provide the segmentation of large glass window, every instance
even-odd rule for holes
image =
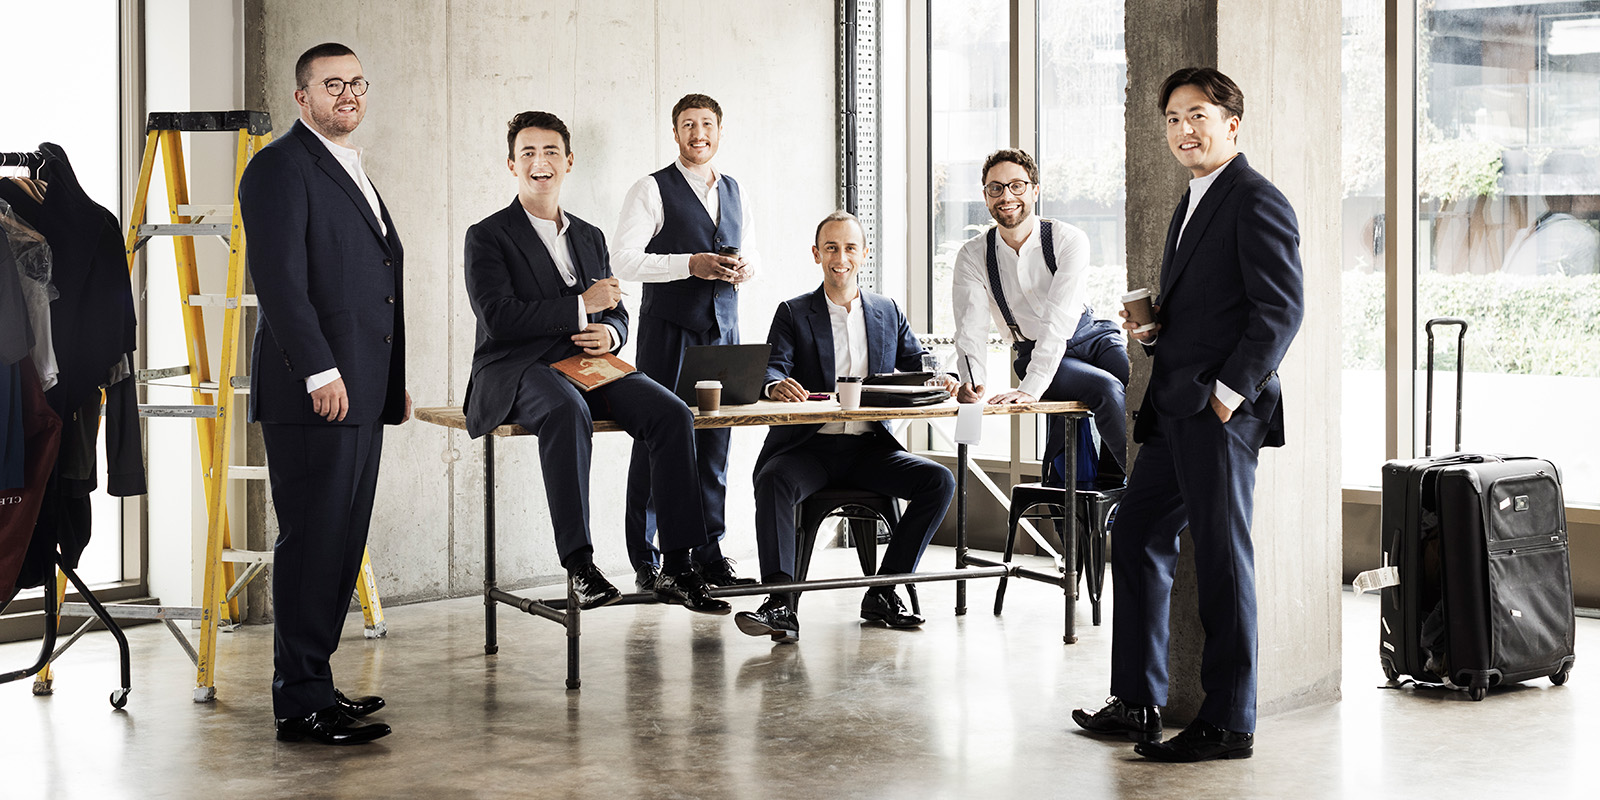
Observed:
[[[1124,259],[1124,92],[1126,84],[1122,0],[1087,0],[1071,3],[1018,3],[1017,12],[1034,16],[1017,30],[1034,32],[1026,41],[1016,43],[1019,64],[1036,66],[1030,81],[1017,81],[1012,74],[1012,3],[1001,0],[932,0],[929,5],[930,49],[929,57],[930,161],[929,333],[946,337],[954,334],[951,278],[955,254],[963,242],[993,226],[981,190],[981,166],[988,152],[1015,144],[1032,153],[1040,163],[1042,196],[1036,212],[1083,229],[1092,241],[1086,297],[1101,317],[1113,318],[1126,283]],[[1011,420],[989,418],[978,454],[1009,456]],[[987,367],[992,391],[1006,387],[1011,368],[1009,347],[1000,343],[990,348]],[[1023,119],[1036,121],[1037,129],[1012,130],[1013,103],[1025,103]],[[1026,97],[1020,83],[1035,87]],[[1042,436],[1034,436],[1034,450],[1042,445]]]
[[[1588,405],[1600,392],[1600,2],[1496,3],[1439,0],[1420,4],[1418,34],[1418,217],[1417,319],[1448,316],[1467,319],[1463,447],[1469,450],[1541,455],[1562,468],[1568,502],[1600,503],[1600,460]],[[1446,335],[1439,348],[1434,418],[1435,449],[1452,447],[1454,335]]]

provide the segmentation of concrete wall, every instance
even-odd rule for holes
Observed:
[[[460,404],[469,373],[475,326],[462,283],[462,241],[467,227],[510,202],[516,189],[505,163],[504,123],[515,112],[537,108],[559,114],[572,128],[576,167],[565,184],[564,208],[611,233],[628,185],[675,158],[668,115],[675,100],[690,91],[709,93],[725,108],[724,141],[716,164],[741,182],[752,202],[764,270],[741,295],[743,337],[762,342],[776,304],[819,283],[808,249],[815,222],[836,205],[834,4],[797,0],[741,4],[696,0],[529,3],[506,0],[409,1],[367,0],[329,7],[309,0],[246,0],[246,103],[271,111],[280,132],[296,118],[291,69],[300,52],[322,41],[342,41],[356,51],[371,82],[367,117],[353,139],[365,149],[365,166],[393,215],[405,245],[409,384],[417,406]],[[379,586],[387,602],[478,593],[482,578],[482,448],[461,434],[414,422],[388,432],[371,544]],[[533,438],[502,443],[498,456],[499,573],[506,584],[525,585],[559,574]],[[617,433],[596,440],[591,503],[597,563],[625,583],[632,583],[621,538],[623,491],[630,440]],[[725,550],[754,574],[753,507],[747,481],[763,432],[736,431]],[[271,537],[271,511],[253,520]],[[640,290],[634,286],[626,302],[636,308]]]
[[[1288,447],[1263,452],[1257,481],[1254,532],[1260,620],[1260,707],[1263,715],[1338,698],[1340,537],[1339,456],[1339,294],[1338,267],[1340,3],[1330,0],[1288,4],[1241,0],[1142,0],[1128,3],[1126,41],[1129,68],[1127,116],[1128,256],[1130,287],[1156,286],[1168,220],[1191,175],[1177,165],[1165,143],[1162,118],[1155,107],[1160,83],[1173,69],[1194,65],[1214,65],[1240,84],[1247,102],[1240,143],[1252,166],[1273,180],[1294,205],[1299,219],[1305,277],[1306,318],[1280,373],[1286,401]],[[1186,559],[1174,590],[1170,716],[1181,721],[1193,715],[1201,698],[1198,670],[1203,633],[1195,610],[1193,559]],[[1150,361],[1136,352],[1128,405],[1135,407],[1148,379]]]

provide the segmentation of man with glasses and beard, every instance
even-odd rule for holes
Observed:
[[[986,205],[997,226],[963,244],[956,257],[953,280],[957,365],[962,381],[957,400],[968,404],[986,399],[987,341],[991,321],[1012,339],[1016,373],[1023,377],[1018,388],[988,396],[988,403],[1026,403],[1038,400],[1074,400],[1088,404],[1103,442],[1100,471],[1121,476],[1127,450],[1124,394],[1130,371],[1125,341],[1113,322],[1097,320],[1084,298],[1085,273],[1090,259],[1087,234],[1071,225],[1039,217],[1033,212],[1041,194],[1036,160],[1020,149],[1002,149],[988,155],[982,171]],[[1065,451],[1065,419],[1049,418],[1044,461],[1046,483],[1062,480],[1053,467],[1056,456]]]

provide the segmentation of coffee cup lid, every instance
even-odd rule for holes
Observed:
[[[1126,303],[1133,302],[1151,296],[1152,292],[1147,288],[1140,288],[1122,296],[1121,302]]]
[[[837,382],[842,383],[858,383],[863,381],[863,377],[859,376],[841,376],[837,378]]]
[[[721,389],[723,384],[718,380],[701,380],[696,382],[695,387],[697,389]]]

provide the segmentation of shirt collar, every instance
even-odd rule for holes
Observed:
[[[1041,217],[1036,213],[1031,213],[1027,225],[1029,233],[1019,249],[1015,251],[1019,258],[1025,252],[1031,248],[1037,248],[1041,247],[1039,231]],[[1011,250],[1010,245],[1005,242],[1002,234],[996,230],[997,249]]]
[[[675,159],[674,164],[691,185],[707,186],[710,188],[715,188],[718,181],[720,181],[720,172],[717,171],[714,166],[710,167],[712,174],[712,180],[710,184],[706,184],[701,176],[696,174],[685,164],[681,157]]]
[[[312,125],[306,124],[302,119],[302,124],[318,138],[329,150],[336,157],[342,159],[359,159],[361,152],[361,148],[354,148],[337,144],[325,136]]]
[[[854,314],[862,308],[862,296],[858,288],[858,294],[848,309],[844,306],[834,302],[825,290],[823,293],[826,304],[831,313],[835,309],[841,312]]]
[[[1237,157],[1226,162],[1220,167],[1204,177],[1194,178],[1189,182],[1190,188],[1191,196],[1196,197],[1202,195],[1231,164]]]
[[[570,219],[563,210],[558,212],[558,220],[548,220],[537,217],[524,207],[524,212],[535,230],[550,236],[560,237],[565,235],[570,229]]]

